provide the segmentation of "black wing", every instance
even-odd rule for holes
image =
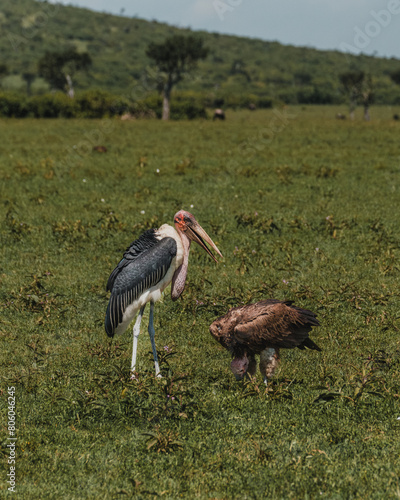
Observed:
[[[136,300],[141,294],[161,281],[166,274],[177,251],[177,246],[175,240],[169,237],[158,240],[154,235],[154,231],[150,230],[145,233],[129,247],[125,253],[123,258],[111,274],[107,284],[107,290],[111,290],[111,295],[106,314],[105,327],[108,336],[113,336],[116,329],[121,322],[126,308]]]
[[[127,248],[121,260],[111,274],[107,282],[106,291],[112,291],[114,283],[116,278],[124,268],[141,255],[147,250],[155,246],[160,241],[155,237],[156,229],[150,229],[145,232]]]

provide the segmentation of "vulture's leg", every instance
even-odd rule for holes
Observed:
[[[154,317],[154,302],[150,302],[150,313],[148,330],[150,338],[153,354],[155,366],[155,371],[156,377],[162,378],[161,377],[160,370],[158,360],[155,342],[155,331],[153,323]]]
[[[134,378],[134,374],[136,366],[137,346],[138,339],[140,332],[140,327],[145,307],[145,304],[140,310],[140,311],[137,318],[133,328],[133,348],[132,352],[131,373],[132,373],[131,378]]]
[[[279,349],[268,348],[260,353],[260,371],[263,376],[264,382],[267,387],[268,384],[268,380],[274,373],[279,364],[280,358],[279,353]]]
[[[249,362],[247,371],[247,375],[251,376],[252,378],[256,373],[257,363],[255,358],[254,355],[250,355],[248,359],[249,359]]]

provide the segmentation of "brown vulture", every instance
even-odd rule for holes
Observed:
[[[273,299],[268,299],[253,304],[232,308],[228,313],[214,321],[210,327],[211,334],[223,347],[230,351],[234,359],[231,363],[231,369],[237,380],[241,380],[246,374],[255,375],[257,363],[254,356],[260,354],[260,371],[263,376],[266,386],[269,377],[273,375],[279,363],[280,358],[279,353],[280,348],[292,348],[321,350],[308,336],[313,326],[320,326],[315,313],[308,310],[297,307],[290,301],[281,301]]]

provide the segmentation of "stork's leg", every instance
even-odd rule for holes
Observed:
[[[145,304],[140,310],[140,311],[137,318],[133,328],[133,342],[132,359],[131,366],[132,378],[134,378],[133,372],[134,374],[136,366],[137,346],[138,339],[140,332],[140,327],[145,307]]]
[[[148,330],[150,338],[153,354],[155,366],[155,371],[156,377],[162,378],[161,377],[160,370],[158,360],[155,342],[155,331],[153,323],[154,317],[154,302],[150,302],[150,312]]]

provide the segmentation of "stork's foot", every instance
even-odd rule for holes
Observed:
[[[137,376],[136,372],[132,371],[131,370],[130,380],[137,380],[138,377]]]
[[[265,375],[263,378],[264,383],[267,389],[268,385],[268,379]]]
[[[156,373],[156,378],[161,379],[163,378],[161,374],[162,373],[158,373],[157,375]]]

